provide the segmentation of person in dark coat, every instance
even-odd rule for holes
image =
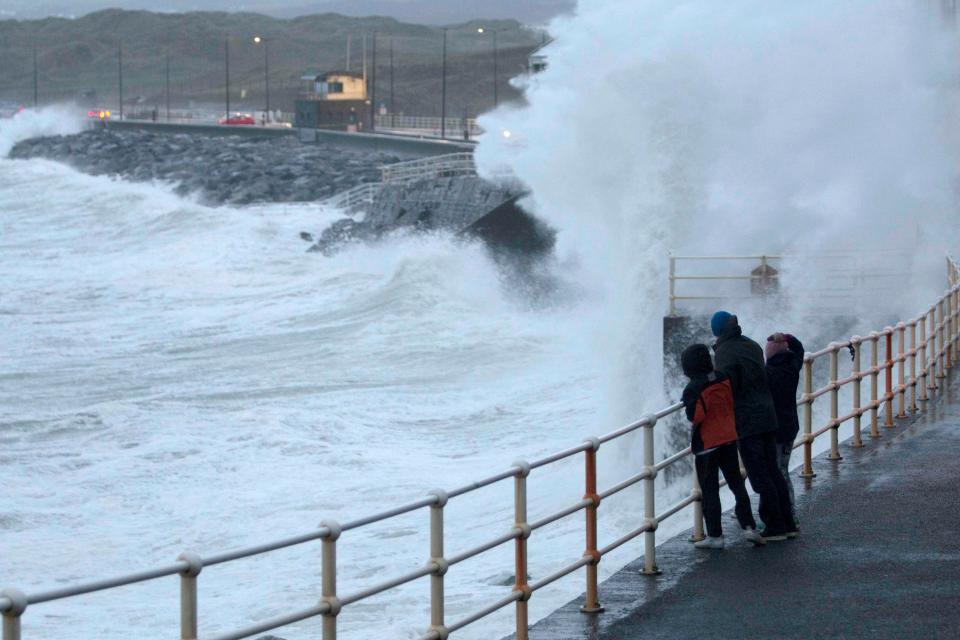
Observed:
[[[695,466],[702,497],[703,514],[706,522],[707,538],[696,543],[694,547],[706,549],[722,549],[724,545],[721,518],[722,511],[719,490],[719,471],[721,471],[736,499],[735,512],[740,525],[755,544],[763,544],[763,539],[757,532],[749,498],[740,469],[736,442],[737,438],[732,391],[729,379],[722,373],[715,371],[708,347],[703,344],[693,344],[681,353],[681,365],[684,373],[689,379],[682,396],[687,418],[692,423],[691,436],[691,447],[695,457]]]
[[[778,453],[778,466],[786,482],[791,502],[791,512],[795,521],[795,494],[789,471],[789,461],[799,429],[796,394],[798,389],[800,373],[803,367],[805,350],[803,344],[793,335],[782,333],[775,333],[767,338],[765,349],[767,379],[777,416],[778,428],[776,440]]]
[[[711,319],[711,329],[717,340],[714,346],[716,368],[730,378],[734,399],[739,450],[752,487],[759,496],[759,514],[765,525],[762,534],[765,540],[781,540],[796,536],[796,527],[793,520],[788,487],[778,467],[776,438],[778,426],[773,400],[767,382],[763,349],[754,341],[743,335],[736,316],[724,311],[717,311]]]

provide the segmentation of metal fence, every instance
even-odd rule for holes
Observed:
[[[351,213],[356,212],[372,205],[377,195],[386,183],[406,183],[443,177],[464,176],[476,176],[476,168],[472,153],[464,152],[434,156],[386,165],[381,168],[382,182],[376,183],[364,183],[330,197],[322,202],[324,206],[341,209]]]
[[[435,117],[392,115],[375,115],[375,122],[377,130],[391,129],[416,131],[431,135],[440,136],[442,129],[442,118]],[[466,131],[471,139],[482,134],[484,130],[478,125],[476,119],[448,117],[445,121],[445,130],[448,136],[458,135]]]
[[[477,172],[472,152],[462,152],[441,155],[401,162],[384,166],[382,170],[382,182],[387,183],[411,182],[426,179],[459,176],[476,176]]]
[[[597,567],[603,556],[638,537],[644,537],[644,574],[659,574],[656,562],[656,530],[661,522],[692,505],[694,540],[703,537],[701,495],[694,476],[691,495],[657,513],[654,482],[660,472],[692,454],[688,447],[659,459],[654,447],[654,430],[659,421],[682,410],[679,402],[600,437],[590,437],[575,446],[534,461],[518,461],[508,469],[451,491],[436,490],[419,500],[377,514],[343,523],[325,519],[316,530],[247,548],[204,556],[184,552],[171,564],[131,574],[29,594],[10,588],[0,593],[0,610],[3,614],[3,640],[21,640],[21,618],[30,606],[175,575],[180,581],[180,640],[240,640],[316,616],[322,617],[322,638],[332,640],[337,637],[337,617],[344,607],[415,580],[430,578],[430,625],[420,640],[441,640],[511,604],[516,609],[516,638],[528,639],[528,601],[540,589],[583,568],[586,588],[583,612],[593,614],[601,612]],[[838,430],[844,422],[853,421],[853,447],[862,447],[861,428],[863,416],[869,414],[871,437],[880,437],[879,410],[885,406],[884,428],[893,428],[895,416],[905,417],[907,410],[922,410],[960,355],[960,267],[948,257],[948,279],[952,287],[918,317],[870,334],[830,345],[805,357],[804,389],[798,405],[804,408],[803,434],[796,446],[804,448],[802,476],[813,477],[812,446],[816,437],[831,433],[830,460],[840,461]],[[311,606],[228,633],[199,636],[198,578],[206,568],[317,540],[321,541],[321,599]],[[344,595],[337,590],[337,549],[350,531],[425,508],[429,513],[429,547],[424,567]],[[449,501],[489,485],[509,480],[514,484],[514,525],[499,536],[476,547],[451,554],[445,549],[444,510]],[[508,595],[458,620],[445,619],[444,576],[449,570],[468,559],[505,544],[515,545],[514,583]],[[584,466],[584,495],[566,508],[531,523],[527,517],[527,478],[533,471],[581,454]],[[527,550],[534,533],[542,527],[581,512],[585,515],[585,553],[538,581],[527,582]],[[644,516],[634,530],[601,546],[597,533],[598,510],[604,500],[642,481],[644,488]],[[643,462],[639,472],[601,491],[597,486],[597,453],[601,446],[639,430],[643,430]],[[813,405],[817,399],[829,396],[829,422],[813,431]],[[813,364],[822,357],[829,359],[829,383],[813,390]],[[853,349],[852,372],[842,378],[839,372],[839,352]],[[840,415],[839,390],[852,384],[852,410]],[[870,402],[861,402],[862,380],[870,379]],[[870,346],[870,367],[861,367],[862,345]],[[879,388],[879,375],[884,374],[882,397]],[[878,360],[881,341],[884,346],[883,361]]]
[[[322,206],[339,209],[345,212],[353,213],[366,208],[373,204],[375,198],[382,188],[384,183],[363,183],[345,191],[337,194],[321,202]]]
[[[814,288],[799,286],[790,287],[790,299],[802,299],[806,306],[824,309],[855,306],[864,303],[873,295],[887,291],[896,284],[901,284],[906,281],[904,269],[885,269],[872,262],[881,257],[896,259],[900,265],[910,257],[902,252],[891,251],[880,253],[736,256],[687,256],[671,255],[669,261],[669,315],[676,315],[681,304],[693,305],[714,301],[775,297],[785,276],[793,276],[799,270],[812,274],[823,273],[826,286]],[[798,278],[807,282],[816,278]]]

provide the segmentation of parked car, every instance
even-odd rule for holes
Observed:
[[[218,122],[223,125],[255,125],[256,121],[252,115],[247,113],[235,113],[229,117],[220,119]]]

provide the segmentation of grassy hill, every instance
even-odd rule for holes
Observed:
[[[223,103],[225,83],[224,64],[225,40],[230,42],[231,102],[238,110],[263,106],[263,49],[252,42],[255,34],[270,40],[271,106],[290,111],[303,74],[346,67],[347,42],[351,40],[351,68],[361,69],[363,36],[367,37],[368,64],[372,63],[371,47],[372,33],[377,32],[377,103],[388,102],[390,81],[389,48],[393,41],[396,111],[412,115],[440,115],[442,27],[404,23],[385,17],[352,18],[336,14],[318,14],[283,20],[253,13],[198,12],[178,14],[109,10],[74,19],[51,18],[30,21],[0,20],[0,99],[31,104],[33,92],[33,47],[37,49],[41,103],[73,99],[99,106],[114,107],[117,103],[117,49],[123,48],[124,94],[127,104],[139,96],[144,105],[163,105],[167,55],[170,61],[171,95],[174,106],[184,106],[191,101],[213,104]],[[493,60],[489,29],[498,29],[500,100],[516,99],[518,95],[506,82],[524,69],[527,54],[542,42],[543,35],[512,21],[480,21],[448,26],[448,115],[474,115],[492,104]],[[485,35],[476,33],[481,24],[489,30]]]

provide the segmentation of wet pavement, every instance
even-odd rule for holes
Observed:
[[[532,627],[531,640],[606,640],[714,638],[765,638],[788,639],[833,638],[960,638],[960,406],[955,401],[960,385],[954,380],[928,408],[927,413],[899,421],[895,428],[881,428],[881,439],[864,438],[865,448],[853,449],[848,442],[841,445],[842,462],[833,462],[820,455],[814,462],[816,477],[806,481],[794,475],[801,532],[799,539],[754,548],[740,538],[732,513],[723,514],[728,547],[721,552],[695,550],[688,541],[689,531],[658,546],[657,563],[663,574],[654,578],[641,575],[642,559],[633,562],[600,586],[600,600],[607,611],[596,616],[579,613],[581,597]]]

